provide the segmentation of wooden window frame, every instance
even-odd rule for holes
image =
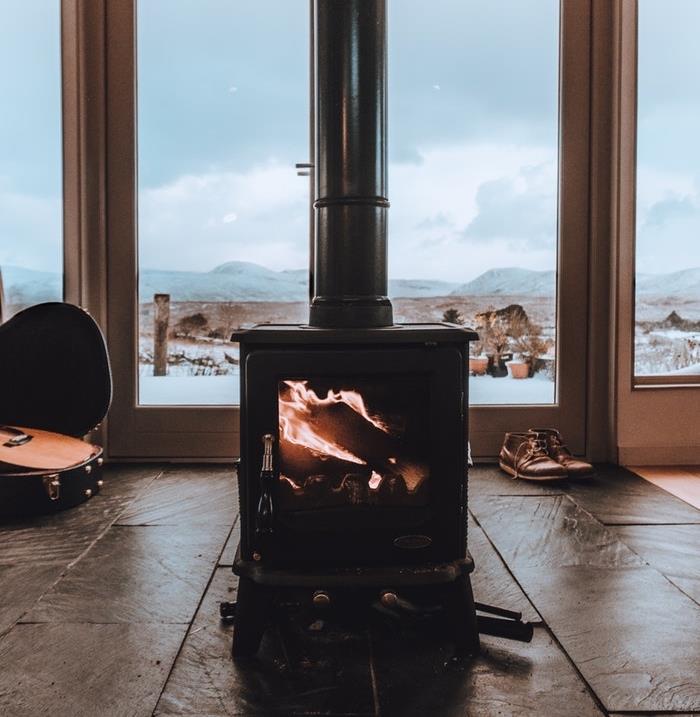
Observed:
[[[137,406],[135,337],[138,326],[136,255],[137,200],[136,157],[135,0],[63,0],[64,46],[64,154],[71,159],[64,166],[66,217],[66,298],[89,308],[105,329],[111,350],[116,391],[107,431],[102,437],[112,459],[167,460],[230,460],[238,454],[239,410],[231,406]],[[590,435],[588,376],[589,367],[589,265],[591,129],[591,33],[593,0],[561,0],[559,228],[557,315],[557,404],[549,406],[476,406],[471,408],[472,446],[476,458],[494,458],[506,430],[520,430],[535,425],[558,425],[576,453],[585,454]]]

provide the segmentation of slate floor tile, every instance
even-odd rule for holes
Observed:
[[[191,523],[223,524],[230,527],[233,523],[238,509],[237,491],[234,467],[229,465],[222,466],[179,467],[170,467],[140,495],[119,518],[119,525],[179,525]]]
[[[37,717],[44,714],[53,717],[150,717],[184,634],[184,626],[146,625],[41,624],[37,625],[18,625],[0,641],[0,714],[15,717]]]
[[[193,525],[174,529],[170,526],[114,527],[45,595],[24,618],[24,622],[133,622],[187,623],[191,620],[216,563],[228,532],[227,526]]]
[[[563,496],[501,496],[477,497],[471,503],[471,510],[508,565],[525,565],[542,567],[574,565],[594,565],[602,567],[644,565],[643,561],[619,540],[615,532],[607,528],[567,497]]]
[[[700,511],[631,472],[617,466],[600,466],[597,477],[584,481],[570,482],[565,492],[579,505],[605,524],[700,524]]]
[[[519,479],[514,479],[501,470],[498,465],[481,465],[470,468],[469,473],[469,496],[527,495],[558,495],[566,492],[568,481],[544,482],[536,482]]]
[[[234,524],[232,530],[222,554],[219,562],[220,566],[225,566],[232,567],[235,555],[240,539],[240,516],[236,515]]]
[[[544,570],[539,567],[515,565],[514,572],[519,582],[563,647],[608,711],[700,711],[700,611],[700,607],[651,567],[602,569],[585,566],[554,567]]]
[[[389,638],[373,637],[373,653],[381,714],[405,717],[453,717],[476,716],[480,717],[549,715],[554,716],[574,715],[584,717],[603,714],[565,655],[542,626],[536,626],[532,643],[522,644],[486,636],[482,638],[482,653],[472,661],[452,661],[453,649],[449,644],[430,635],[415,635],[400,642]]]
[[[52,585],[60,576],[65,566],[61,563],[37,565],[30,564],[9,566],[0,566],[0,636],[10,629],[33,605]]]
[[[257,660],[243,666],[234,664],[230,657],[233,628],[218,619],[218,602],[235,599],[235,578],[228,568],[218,568],[177,660],[157,708],[156,715],[295,715],[299,714],[330,715],[375,714],[369,664],[368,644],[363,634],[355,634],[328,632],[304,639],[295,645],[294,655],[300,659],[291,658],[287,647],[275,629],[268,629]]]
[[[653,567],[663,574],[696,602],[700,605],[700,525],[636,525],[634,526],[617,526],[615,530],[619,538]]]
[[[470,518],[468,529],[469,548],[475,563],[475,569],[471,576],[475,600],[484,604],[493,605],[522,613],[524,622],[539,622],[541,619],[508,570],[482,530]]]

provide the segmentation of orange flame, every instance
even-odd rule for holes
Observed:
[[[345,461],[363,465],[367,465],[365,461],[339,445],[319,435],[309,420],[312,411],[338,403],[344,403],[370,423],[384,432],[389,433],[389,429],[378,417],[370,415],[359,392],[348,390],[333,391],[329,390],[325,398],[320,398],[312,389],[308,388],[306,381],[284,381],[290,389],[290,400],[279,399],[279,420],[282,438],[293,444],[303,446],[319,457],[335,457]]]

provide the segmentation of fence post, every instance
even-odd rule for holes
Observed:
[[[168,333],[170,313],[170,294],[154,294],[154,376],[167,376],[168,338]]]

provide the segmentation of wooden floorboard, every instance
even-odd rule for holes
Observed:
[[[657,486],[668,492],[694,507],[700,510],[700,467],[679,468],[679,467],[636,466],[629,469]]]

